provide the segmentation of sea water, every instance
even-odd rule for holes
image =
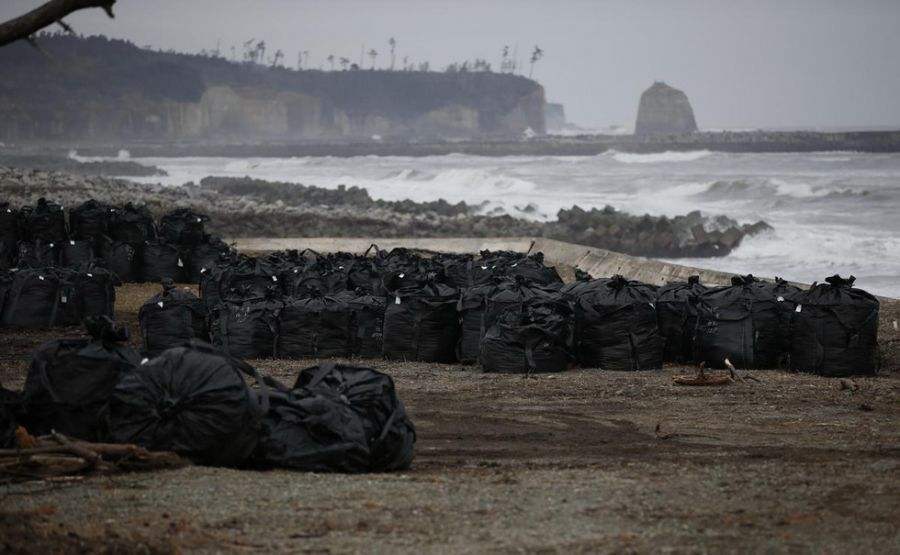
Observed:
[[[372,197],[389,200],[444,200],[480,205],[483,213],[504,213],[523,218],[553,220],[560,209],[578,205],[586,209],[610,205],[627,213],[676,216],[696,209],[710,215],[723,214],[744,223],[766,220],[775,230],[745,239],[730,255],[720,258],[676,259],[678,263],[733,272],[779,277],[804,282],[821,281],[831,274],[856,275],[858,286],[878,294],[900,297],[900,154],[867,154],[854,152],[745,154],[694,151],[648,154],[609,152],[595,156],[530,156],[484,157],[455,154],[429,157],[410,157],[196,158],[138,158],[134,161],[161,167],[170,175],[135,180],[179,185],[211,175],[240,176],[333,188],[341,184],[366,188]]]

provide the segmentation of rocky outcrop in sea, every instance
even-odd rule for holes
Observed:
[[[638,136],[667,135],[677,135],[693,133],[698,130],[692,107],[685,93],[662,82],[656,82],[642,94],[639,105],[634,134]]]
[[[374,200],[366,190],[358,187],[325,188],[242,178],[209,177],[182,187],[167,187],[115,179],[41,170],[25,170],[0,167],[0,198],[15,206],[35,203],[42,196],[70,207],[91,198],[116,205],[131,202],[144,204],[157,217],[176,208],[189,207],[211,216],[208,231],[226,237],[484,237],[543,236],[643,256],[670,257],[723,256],[738,246],[745,236],[770,228],[763,222],[743,226],[725,216],[709,217],[696,212],[672,218],[626,214],[611,208],[584,210],[578,207],[560,211],[555,222],[539,222],[502,215],[480,214],[481,207],[464,203],[451,204],[443,200],[424,202]]]

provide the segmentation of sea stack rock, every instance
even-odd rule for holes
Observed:
[[[683,134],[692,133],[698,130],[692,108],[685,93],[666,84],[667,83],[657,81],[641,95],[635,128],[635,135],[644,136],[667,134]]]

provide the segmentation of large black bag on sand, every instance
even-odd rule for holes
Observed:
[[[203,214],[197,213],[188,208],[180,208],[161,216],[159,228],[159,235],[170,242],[181,245],[194,245],[199,243],[203,240],[204,234],[204,225],[210,218]]]
[[[58,266],[60,261],[60,251],[59,244],[55,242],[49,242],[38,239],[36,240],[19,242],[17,248],[17,266],[21,268],[42,268]]]
[[[687,363],[694,361],[694,335],[696,330],[697,316],[697,305],[701,294],[705,292],[708,288],[701,284],[698,276],[690,276],[687,282],[672,282],[658,289],[656,304],[659,328],[664,341],[663,352],[663,360],[667,362]]]
[[[826,279],[826,283],[813,285],[799,300],[793,322],[792,347],[790,360],[792,369],[827,376],[846,376],[858,374],[873,374],[878,370],[877,341],[879,300],[865,291],[852,287],[856,279],[851,275],[847,280],[836,275]]]
[[[539,252],[510,261],[501,267],[504,275],[514,278],[519,276],[531,283],[559,288],[564,283],[555,268],[545,266],[543,253]]]
[[[149,299],[141,308],[138,315],[144,351],[150,356],[154,356],[167,349],[184,344],[194,339],[207,340],[209,336],[206,319],[206,308],[203,302],[188,290],[175,287],[171,280],[165,280],[162,285],[163,291]]]
[[[571,359],[568,349],[571,339],[571,310],[568,304],[560,298],[551,299],[534,298],[524,302],[519,308],[508,310],[499,316],[486,331],[482,339],[479,360],[485,372],[520,373],[547,372],[558,372],[567,370]]]
[[[318,295],[310,298],[288,300],[280,310],[278,317],[278,336],[276,352],[278,358],[331,357],[347,357],[351,355],[352,347],[353,315],[347,303],[342,298]]]
[[[159,282],[165,279],[170,279],[179,283],[184,281],[184,265],[180,249],[175,245],[162,240],[151,240],[143,244],[141,256],[141,281],[146,282]]]
[[[354,291],[346,291],[336,295],[346,302],[352,314],[351,325],[351,356],[366,358],[381,358],[383,350],[383,324],[386,304],[384,296],[377,296],[360,289]]]
[[[19,210],[14,208],[7,202],[0,202],[0,242],[6,242],[15,245],[20,239],[20,214]]]
[[[13,448],[16,444],[15,430],[18,426],[22,410],[22,402],[21,395],[17,392],[5,389],[0,384],[0,449]]]
[[[32,435],[44,435],[54,430],[65,435],[89,441],[103,440],[101,414],[112,393],[113,389],[122,377],[134,371],[141,362],[137,352],[127,345],[128,335],[127,328],[117,328],[109,318],[95,318],[85,322],[92,339],[66,339],[48,342],[35,351],[24,389],[24,397],[26,408],[25,426]]]
[[[457,347],[457,357],[460,362],[470,364],[477,361],[480,350],[480,342],[487,328],[487,311],[488,299],[500,290],[500,285],[496,282],[474,286],[462,290],[457,308],[460,325],[460,335]]]
[[[129,203],[123,206],[110,208],[108,227],[110,237],[115,241],[128,243],[135,246],[140,245],[146,241],[155,238],[156,234],[152,215],[146,207]]]
[[[458,300],[458,291],[435,281],[433,277],[420,280],[406,274],[399,274],[388,281],[388,294],[383,325],[383,356],[392,359],[450,363],[456,361],[456,346],[459,334],[456,307]]]
[[[403,404],[397,395],[393,380],[390,376],[369,368],[327,363],[301,370],[294,387],[295,391],[303,389],[318,393],[331,393],[347,400],[352,408],[362,419],[370,454],[368,470],[381,472],[407,469],[413,460],[416,435],[414,426],[408,417]]]
[[[347,290],[348,284],[348,274],[346,269],[334,267],[323,269],[313,268],[307,269],[295,268],[285,276],[284,293],[293,297],[300,298],[317,294],[334,295]]]
[[[526,277],[518,276],[519,277],[500,279],[496,281],[496,291],[488,297],[485,313],[485,328],[490,327],[502,313],[508,310],[519,310],[525,302],[535,298],[548,299],[555,299],[560,296],[558,290],[554,287],[531,282]]]
[[[220,304],[212,310],[210,317],[210,335],[214,345],[232,356],[244,359],[265,358],[274,358],[278,334],[278,314],[282,306],[282,302],[271,299],[252,299],[239,304],[229,303]]]
[[[198,243],[192,246],[190,252],[188,259],[187,271],[185,272],[187,280],[191,283],[199,283],[205,273],[218,266],[227,264],[234,261],[233,250],[219,238],[207,235]]]
[[[620,371],[658,369],[662,367],[662,356],[663,340],[659,332],[655,305],[656,289],[651,285],[629,280],[617,275],[602,285],[579,296],[575,303],[575,352],[581,366]]]
[[[76,271],[72,271],[69,279],[72,283],[73,301],[67,303],[69,310],[74,310],[74,321],[79,322],[87,318],[106,316],[110,318],[114,318],[115,308],[115,286],[121,284],[116,275],[102,267],[88,264]]]
[[[104,236],[108,234],[110,218],[110,206],[95,200],[89,200],[69,210],[69,221],[70,235],[73,239],[90,241],[96,243]]]
[[[271,264],[258,259],[243,258],[233,263],[228,265],[215,268],[209,272],[204,273],[200,283],[201,297],[209,308],[214,308],[219,302],[241,303],[246,300],[263,298],[282,293],[281,281],[279,277],[279,270]]]
[[[59,259],[60,265],[70,268],[76,268],[86,264],[92,263],[96,258],[95,253],[94,242],[87,240],[79,240],[71,239],[60,244],[59,249]]]
[[[48,243],[52,242],[59,243],[66,240],[67,234],[65,216],[62,206],[53,202],[48,202],[45,198],[40,198],[35,207],[23,207],[20,212],[22,221],[21,232],[26,238],[32,240],[40,240]]]
[[[253,462],[259,466],[288,468],[301,471],[358,473],[369,470],[370,451],[362,418],[352,409],[347,399],[330,392],[316,392],[303,389],[292,391],[271,379],[267,379],[266,384],[273,387],[270,396],[270,408],[263,420],[259,444],[253,455]]]
[[[189,345],[170,349],[124,376],[112,393],[106,420],[111,440],[120,443],[134,443],[152,450],[174,451],[200,464],[216,466],[238,466],[245,462],[256,447],[259,440],[263,415],[268,411],[268,387],[264,385],[256,370],[242,361],[226,355],[201,342],[194,342]],[[260,386],[257,392],[245,383],[244,375],[252,376]]]
[[[100,239],[100,248],[101,258],[105,267],[119,278],[124,283],[133,283],[140,281],[140,263],[141,259],[139,250],[133,245],[125,242],[115,241],[107,237]]]
[[[784,344],[784,335],[788,335],[790,330],[784,326],[784,307],[774,294],[773,284],[760,281],[749,275],[733,277],[731,286],[710,289],[700,296],[698,307],[697,341],[698,361],[715,368],[724,368],[726,358],[738,368],[758,369],[775,368],[781,364]]]
[[[67,313],[77,314],[73,311],[69,311],[67,306],[71,299],[72,284],[69,279],[70,273],[51,268],[25,269],[12,272],[12,280],[8,287],[2,315],[3,325],[31,328],[46,328],[68,324]]]

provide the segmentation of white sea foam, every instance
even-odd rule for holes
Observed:
[[[667,151],[660,153],[652,153],[644,154],[610,151],[612,158],[619,162],[629,164],[652,164],[678,162],[689,162],[705,158],[713,153],[708,150],[700,150],[698,151]]]

